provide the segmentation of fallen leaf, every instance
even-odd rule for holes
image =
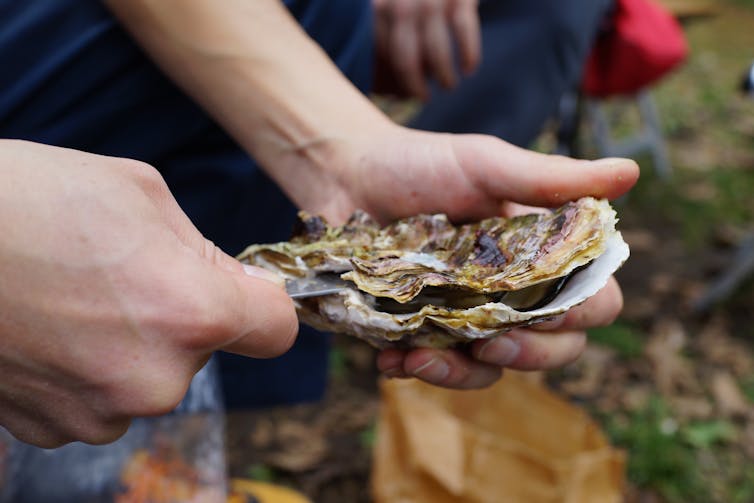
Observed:
[[[645,354],[651,363],[653,376],[661,393],[668,398],[680,391],[696,391],[701,389],[688,359],[682,355],[681,351],[685,348],[687,339],[685,331],[682,325],[678,320],[670,319],[662,319],[653,328],[648,342],[645,348]]]
[[[625,229],[620,231],[624,239],[629,245],[633,253],[634,252],[650,252],[656,249],[657,245],[657,240],[652,232],[641,228],[634,229]]]
[[[703,327],[693,342],[694,348],[703,355],[705,359],[711,363],[731,370],[736,377],[740,378],[750,375],[754,370],[754,358],[752,358],[750,349],[741,341],[731,337],[727,322],[720,317],[716,317]]]
[[[711,387],[712,393],[720,413],[725,417],[744,417],[749,414],[751,409],[746,399],[733,376],[729,371],[723,370],[717,372],[712,376]]]
[[[710,419],[714,413],[714,408],[712,403],[705,397],[701,395],[695,396],[690,396],[676,395],[668,397],[669,404],[677,418],[684,421],[693,419],[698,420]]]
[[[271,465],[293,472],[299,472],[311,469],[318,465],[325,459],[328,450],[327,443],[322,434],[314,429],[300,422],[294,421],[284,421],[277,425],[276,438],[280,445],[276,451],[270,453],[266,460]]]
[[[605,371],[608,366],[615,358],[615,351],[610,349],[593,345],[589,345],[574,365],[577,377],[562,381],[561,388],[568,394],[580,397],[589,397],[595,395],[604,383],[604,377]]]

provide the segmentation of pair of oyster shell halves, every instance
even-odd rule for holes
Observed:
[[[607,201],[587,197],[566,204],[552,211],[505,218],[497,217],[458,226],[452,225],[444,214],[418,215],[381,227],[366,213],[356,212],[344,226],[331,227],[322,218],[301,213],[297,234],[288,242],[250,246],[238,257],[242,262],[266,268],[287,279],[338,276],[348,282],[349,287],[335,294],[296,300],[296,308],[301,321],[321,330],[358,336],[379,348],[448,347],[479,338],[492,337],[513,328],[553,318],[597,293],[629,255],[629,248],[615,228],[616,214]]]

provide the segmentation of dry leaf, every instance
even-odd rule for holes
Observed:
[[[277,434],[277,440],[281,443],[278,451],[269,454],[267,461],[272,465],[289,471],[296,472],[304,471],[313,468],[325,459],[328,449],[327,444],[321,433],[302,423],[293,421],[283,421],[278,425]]]
[[[621,230],[624,239],[629,245],[633,253],[634,252],[650,252],[656,250],[657,246],[657,240],[652,232],[641,228],[635,229],[625,229]]]
[[[652,365],[652,371],[660,391],[664,396],[669,397],[680,391],[696,391],[700,388],[690,363],[681,353],[686,344],[686,336],[684,328],[678,320],[664,319],[659,322],[653,327],[650,338],[645,348],[645,353]]]
[[[754,370],[754,360],[751,355],[750,349],[741,341],[732,337],[725,321],[719,317],[713,319],[703,328],[694,341],[694,346],[704,357],[709,362],[731,370],[735,376],[740,378],[750,375]]]
[[[669,403],[676,417],[681,420],[689,420],[693,419],[698,420],[708,419],[712,417],[714,410],[712,403],[703,395],[691,396],[676,395],[668,397]]]
[[[589,345],[578,360],[573,364],[578,375],[578,377],[565,380],[561,383],[561,388],[570,395],[582,397],[587,397],[595,395],[604,383],[605,372],[608,365],[614,361],[615,357],[615,352],[610,349],[593,345]]]
[[[726,417],[743,417],[748,415],[751,409],[733,376],[728,371],[722,370],[715,373],[711,382],[711,390],[719,410],[722,415]]]

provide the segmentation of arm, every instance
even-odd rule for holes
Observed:
[[[229,0],[219,4],[212,0],[107,0],[106,2],[136,39],[166,72],[241,144],[300,207],[311,208],[323,206],[322,200],[329,196],[327,188],[339,186],[335,157],[341,142],[352,140],[354,136],[366,137],[390,125],[390,121],[344,77],[327,56],[298,25],[279,0]],[[312,186],[320,186],[319,197],[310,190]]]
[[[524,150],[490,136],[437,134],[411,130],[392,123],[347,81],[319,48],[301,31],[278,0],[229,0],[220,7],[212,0],[108,0],[109,5],[155,60],[253,155],[299,207],[321,214],[334,223],[342,222],[358,207],[385,221],[424,212],[446,212],[453,220],[467,220],[499,214],[507,201],[539,206],[554,206],[585,195],[613,198],[625,193],[638,178],[638,168],[632,161],[615,159],[590,162],[545,155]],[[382,353],[378,362],[381,369],[392,376],[415,375],[433,383],[453,387],[481,387],[499,378],[501,365],[517,368],[550,368],[575,359],[584,343],[584,328],[613,321],[621,306],[620,290],[613,281],[602,292],[555,324],[546,325],[547,331],[521,330],[472,347],[473,358],[459,352],[426,350]]]

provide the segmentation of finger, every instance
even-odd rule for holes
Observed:
[[[422,66],[418,29],[418,22],[412,10],[404,15],[395,19],[393,25],[389,43],[393,64],[400,79],[406,87],[407,91],[420,100],[426,100],[429,94]]]
[[[470,350],[473,357],[479,361],[502,367],[506,367],[515,361],[521,352],[521,346],[516,339],[505,334],[488,339],[474,341],[470,346]]]
[[[543,154],[516,147],[494,137],[479,135],[461,135],[452,138],[457,160],[472,184],[493,198],[500,200],[509,200],[527,205],[553,207],[584,196],[603,197],[613,199],[625,193],[634,185],[639,175],[638,165],[631,159],[608,158],[595,161],[580,160],[559,156]]]
[[[403,363],[405,359],[406,352],[404,351],[393,349],[388,349],[380,352],[377,357],[377,369],[386,376],[392,378],[397,378],[410,377],[403,368]]]
[[[156,271],[155,288],[163,288],[162,310],[178,310],[172,317],[178,317],[183,313],[185,334],[177,337],[178,344],[201,355],[220,349],[252,357],[263,358],[277,356],[288,350],[295,339],[298,327],[294,304],[281,284],[261,278],[263,274],[256,268],[247,268],[249,275],[241,265],[230,267],[223,265],[235,260],[218,250],[207,256],[185,247],[171,252],[169,259],[154,260],[158,263],[170,261],[166,271]]]
[[[499,366],[486,363],[476,360],[456,350],[441,350],[421,348],[407,352],[403,364],[403,369],[406,374],[419,378],[428,383],[444,387],[458,389],[477,389],[491,385],[501,377],[502,371]]]
[[[377,53],[383,56],[388,55],[389,45],[388,41],[390,33],[390,12],[389,10],[390,4],[389,0],[373,0],[373,4],[375,21],[375,40]]]
[[[456,83],[453,56],[451,36],[444,12],[438,9],[433,9],[423,21],[422,27],[423,49],[424,55],[434,76],[443,87],[447,89],[454,87]]]
[[[222,346],[224,350],[235,353],[258,358],[268,358],[281,355],[292,346],[298,332],[298,320],[293,302],[280,285],[262,278],[257,271],[253,276],[243,273],[225,273],[227,283],[219,285],[234,296],[238,291],[235,309],[229,309],[229,318],[235,322],[237,328],[230,332],[231,337],[235,333],[241,336]],[[234,301],[226,300],[232,305]],[[217,282],[224,283],[219,278]]]
[[[452,12],[450,14],[450,19],[454,37],[457,43],[461,68],[464,73],[468,75],[474,71],[478,65],[481,58],[481,33],[476,0],[459,0],[454,3]]]
[[[615,278],[611,277],[605,286],[596,294],[583,303],[572,308],[554,320],[533,325],[529,328],[534,330],[545,331],[581,330],[590,328],[609,325],[616,319],[623,307],[623,298],[621,290]]]
[[[154,272],[168,288],[166,303],[182,285],[191,300],[192,312],[188,319],[195,326],[187,327],[188,344],[201,351],[220,349],[260,358],[277,356],[290,349],[299,328],[294,306],[277,277],[258,268],[244,267],[240,262],[226,254],[200,233],[181,209],[162,179],[152,173],[154,169],[144,164],[145,180],[142,184],[160,212],[164,222],[171,228],[182,247],[175,249],[175,243],[168,237],[156,244],[155,254],[147,263],[171,265],[167,268]]]
[[[508,337],[520,348],[517,355],[506,366],[513,369],[522,370],[545,370],[560,367],[573,361],[580,355],[586,345],[586,334],[582,331],[540,332],[528,329],[519,328],[499,337]],[[489,361],[494,352],[485,351],[485,341],[475,341],[471,349],[472,356],[481,361]]]
[[[74,441],[79,441],[95,445],[100,445],[112,442],[124,435],[131,423],[130,418],[95,416],[76,398],[69,399],[56,397],[46,403],[56,403],[62,406],[50,411],[47,407],[32,403],[29,395],[25,403],[19,403],[19,399],[11,402],[0,399],[0,424],[16,438],[23,442],[47,449],[56,448]]]

